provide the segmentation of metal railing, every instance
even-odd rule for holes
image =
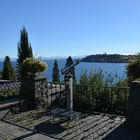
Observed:
[[[0,83],[0,100],[2,100],[17,96],[19,96],[20,92],[21,82],[17,81],[1,80]],[[35,96],[38,97],[44,97],[42,96],[46,97],[47,93],[47,87],[48,83],[46,79],[40,78],[41,79],[36,79],[35,82]]]
[[[48,94],[47,92],[48,98],[48,103],[51,108],[53,108],[57,107],[64,106],[66,99],[66,93],[65,84],[63,83],[48,83]]]
[[[126,113],[128,102],[129,91],[129,87],[104,87],[99,85],[95,86],[83,85],[75,85],[74,92],[74,108],[79,111],[88,112],[99,112],[113,114],[122,115],[126,115]]]
[[[89,113],[98,112],[107,113],[121,115],[125,115],[126,113],[128,102],[129,91],[129,87],[105,87],[98,85],[94,86],[84,85],[74,85],[74,95],[73,99],[74,103],[74,109],[78,111],[85,112],[91,112]],[[35,93],[37,97],[45,99],[49,107],[56,107],[61,106],[65,104],[66,106],[66,91],[65,87],[66,87],[64,83],[49,83],[45,80],[38,79],[35,83]],[[19,94],[20,87],[21,83],[19,82],[5,81],[1,81],[0,84],[0,100],[2,100],[16,96],[20,95]]]

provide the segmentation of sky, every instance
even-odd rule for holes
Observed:
[[[99,54],[105,53],[110,54],[118,53],[119,54],[134,54],[140,51],[140,0],[0,0],[0,58],[7,55],[13,58],[17,57],[17,44],[20,38],[20,31],[22,28],[24,26],[28,32],[28,36],[33,50],[34,56],[51,57],[80,56],[82,55]]]

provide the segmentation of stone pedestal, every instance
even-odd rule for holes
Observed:
[[[126,120],[128,127],[133,128],[139,128],[140,130],[140,81],[133,81],[130,86],[130,93],[128,103],[127,118]]]
[[[37,108],[35,107],[44,106],[45,104],[45,99],[43,98],[46,98],[45,95],[47,91],[47,86],[46,88],[47,84],[46,86],[47,82],[47,79],[44,77],[39,77],[35,78],[27,78],[23,79],[21,83],[20,94],[21,96],[25,101],[22,106],[23,106],[23,109],[20,110],[29,110]]]
[[[26,101],[22,104],[22,110],[28,110],[36,108],[35,107],[35,83],[34,78],[26,78],[24,79],[23,79],[21,83],[20,93],[21,97]]]

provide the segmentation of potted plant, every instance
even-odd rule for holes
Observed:
[[[20,96],[21,94],[22,98],[27,99],[29,104],[26,108],[30,109],[35,107],[35,80],[36,74],[44,71],[48,67],[47,64],[39,59],[33,58],[27,58],[23,61],[22,68],[23,73],[22,78],[23,76],[21,83]]]
[[[43,72],[46,68],[47,70],[47,64],[44,62],[38,59],[34,58],[26,58],[23,62],[22,67],[23,73],[23,77],[28,78],[35,78],[35,74],[38,73]]]

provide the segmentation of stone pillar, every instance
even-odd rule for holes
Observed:
[[[133,81],[130,86],[130,93],[128,101],[128,105],[127,116],[126,120],[128,127],[133,128],[140,128],[140,81]]]
[[[69,97],[69,105],[68,106],[69,110],[71,110],[72,112],[73,108],[73,79],[74,78],[70,77],[69,82],[69,91],[70,89]]]
[[[71,74],[67,76],[66,87],[66,92],[67,106],[67,110],[71,110],[72,112],[73,108],[73,79]]]
[[[21,97],[26,101],[22,104],[21,110],[25,111],[28,110],[36,108],[35,107],[35,83],[34,78],[26,78],[21,81],[20,93]]]
[[[26,78],[21,81],[20,93],[21,97],[26,101],[21,105],[24,107],[21,107],[21,112],[23,109],[23,111],[34,109],[37,107],[41,107],[46,105],[47,103],[47,94],[46,96],[47,92],[47,78],[45,77],[38,77],[34,78],[35,77],[31,78]]]

